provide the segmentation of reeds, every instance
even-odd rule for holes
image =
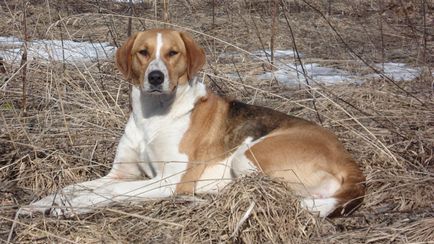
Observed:
[[[351,72],[384,74],[381,69],[371,70],[380,62],[404,62],[416,68],[432,69],[432,28],[428,23],[433,7],[428,1],[407,1],[415,7],[406,7],[404,18],[398,18],[394,11],[404,6],[402,1],[381,0],[384,6],[377,9],[379,1],[351,1],[347,0],[325,1],[276,1],[281,7],[274,12],[275,24],[280,26],[273,31],[273,11],[267,7],[274,1],[165,1],[166,9],[156,1],[143,1],[137,4],[100,1],[97,6],[85,0],[63,1],[48,0],[22,8],[22,0],[0,2],[0,36],[21,36],[27,32],[28,40],[49,39],[102,42],[108,41],[118,45],[126,39],[129,31],[163,26],[163,20],[167,26],[191,32],[207,51],[208,63],[203,74],[209,86],[220,93],[254,104],[267,106],[289,114],[317,121],[320,114],[324,126],[335,132],[352,154],[367,176],[367,194],[362,207],[351,216],[332,219],[320,219],[300,208],[297,197],[290,192],[283,182],[260,175],[253,175],[236,180],[219,195],[202,195],[148,201],[137,205],[125,204],[98,209],[94,213],[69,219],[40,216],[14,218],[19,207],[72,183],[98,178],[106,174],[110,168],[118,142],[128,116],[128,84],[117,72],[112,59],[98,58],[91,63],[19,58],[13,61],[4,57],[5,77],[0,84],[0,240],[13,243],[39,242],[86,243],[95,242],[188,243],[221,242],[270,243],[353,243],[414,242],[425,243],[434,239],[434,216],[431,208],[434,198],[434,165],[433,161],[434,109],[432,97],[432,72],[424,72],[412,81],[389,80],[385,77],[367,79],[364,83],[327,86],[309,78],[307,72],[298,72],[302,85],[308,78],[309,86],[291,86],[257,79],[267,65],[277,66],[283,63],[318,63],[327,67],[337,67]],[[270,49],[297,49],[298,57],[274,58],[273,62],[252,56],[252,51]],[[23,95],[26,99],[26,113],[21,113]],[[27,16],[27,31],[22,26],[22,16]],[[24,82],[22,64],[28,64]],[[3,46],[0,42],[0,51],[18,47]],[[378,21],[383,24],[379,32]],[[379,9],[385,13],[379,17]]]

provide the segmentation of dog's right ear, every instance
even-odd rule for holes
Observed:
[[[131,77],[132,56],[131,51],[136,38],[138,34],[138,33],[133,34],[135,35],[130,36],[126,42],[120,47],[117,49],[116,54],[116,63],[117,67],[127,80],[129,80],[133,77]]]
[[[192,80],[193,76],[197,74],[204,65],[206,62],[206,58],[204,49],[199,46],[190,35],[184,32],[181,32],[180,35],[185,45],[185,46],[187,53],[187,60],[188,64],[187,71],[188,80]]]

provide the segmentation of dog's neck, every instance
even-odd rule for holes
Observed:
[[[197,100],[206,95],[206,90],[205,85],[196,78],[195,78],[186,85],[178,86],[173,94],[156,95],[147,93],[137,86],[133,86],[131,94],[133,116],[136,122],[157,117],[165,117],[173,119],[177,117],[182,116],[191,112]]]

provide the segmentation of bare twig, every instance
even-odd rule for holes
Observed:
[[[6,242],[7,244],[11,243],[12,238],[14,235],[16,226],[18,222],[18,219],[20,210],[18,210],[15,214],[11,227],[9,231],[8,237]]]
[[[154,0],[154,19],[157,20],[158,18],[158,1],[156,0]]]
[[[384,4],[383,0],[379,0],[380,9],[379,14],[379,21],[380,36],[381,44],[381,58],[382,70],[380,71],[384,72],[385,54],[384,38],[383,29],[383,16],[382,18],[384,11]]]
[[[291,38],[298,62],[299,62],[301,67],[305,82],[308,88],[307,92],[311,95],[312,99],[312,104],[314,109],[316,113],[317,118],[321,125],[323,123],[322,119],[317,109],[316,102],[315,93],[311,88],[310,83],[309,85],[308,75],[306,71],[303,63],[299,54],[299,53],[292,28],[286,13],[286,11],[283,11],[285,19],[286,22],[291,36]],[[286,6],[285,1],[281,0],[282,7],[286,10]]]
[[[422,39],[423,47],[423,54],[422,56],[423,64],[426,65],[428,60],[427,53],[427,31],[426,14],[427,4],[426,0],[421,0],[422,9],[423,27],[423,35]]]
[[[328,0],[327,3],[327,12],[328,16],[330,16],[332,12],[332,0]]]
[[[26,0],[22,0],[23,16],[22,22],[23,32],[23,52],[21,58],[21,64],[20,64],[22,71],[22,110],[25,114],[26,113],[27,101],[27,69],[28,61],[27,63],[28,55],[28,39],[29,39],[27,31],[27,4],[28,4]]]
[[[62,29],[62,25],[60,23],[58,27],[59,28],[60,38],[61,43],[62,59],[63,60],[62,65],[62,72],[65,72],[66,68],[65,52],[64,41],[63,33]],[[59,18],[61,18],[60,14],[59,13]]]
[[[250,205],[242,217],[236,225],[234,230],[230,237],[231,238],[235,237],[237,235],[240,228],[243,224],[249,217],[251,214],[251,213],[255,206],[255,202],[253,200]]]
[[[214,2],[217,0],[212,0],[212,26],[214,29],[215,25],[215,7],[216,3]]]
[[[359,59],[365,65],[385,80],[391,83],[410,97],[411,97],[417,101],[423,106],[426,107],[427,105],[421,100],[409,92],[391,78],[386,75],[371,65],[359,54],[355,52],[343,38],[342,36],[323,13],[317,8],[312,4],[305,0],[301,0],[308,6],[322,17],[336,35],[341,42],[345,46],[348,51]]]
[[[129,5],[128,14],[130,17],[128,19],[127,32],[127,36],[131,36],[132,32],[132,20],[131,16],[133,15],[133,0],[129,0]]]
[[[270,43],[271,61],[271,65],[275,64],[274,63],[274,48],[275,40],[277,25],[276,17],[278,8],[277,0],[272,0],[271,3],[272,4],[271,11],[271,16],[272,20],[271,31]]]
[[[169,11],[169,0],[163,0],[163,20],[165,23],[170,22]]]

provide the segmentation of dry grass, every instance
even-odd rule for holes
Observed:
[[[426,71],[413,81],[392,83],[386,79],[374,79],[358,85],[286,87],[273,81],[256,81],[251,74],[264,70],[264,61],[248,56],[247,52],[269,47],[271,21],[268,1],[216,1],[214,24],[211,9],[212,1],[190,1],[169,2],[170,21],[175,27],[192,31],[208,52],[208,65],[204,72],[206,81],[215,91],[251,103],[263,105],[318,122],[317,113],[321,116],[324,126],[336,132],[360,164],[367,177],[368,192],[362,207],[351,216],[333,219],[320,219],[300,209],[297,200],[282,182],[259,175],[239,179],[218,195],[202,195],[197,198],[177,198],[146,202],[139,205],[114,206],[71,219],[48,218],[40,215],[33,217],[16,217],[15,212],[19,207],[71,183],[97,178],[107,173],[114,156],[114,152],[128,115],[128,85],[115,70],[113,59],[75,65],[31,60],[27,69],[27,112],[21,110],[21,95],[20,60],[5,63],[6,72],[0,74],[0,174],[0,241],[16,243],[37,242],[70,242],[79,243],[102,242],[200,243],[205,242],[276,243],[427,243],[434,240],[434,173],[433,147],[434,142],[433,59],[433,5],[427,5],[425,21],[431,25],[424,29],[420,1],[385,1],[382,10],[376,1],[333,1],[331,15],[325,19],[302,1],[286,1],[290,20],[298,48],[304,54],[303,62],[319,61],[326,65],[349,70],[365,71],[370,69],[350,52],[348,47],[369,63],[383,61],[402,61]],[[66,39],[92,41],[108,41],[116,45],[125,40],[128,6],[104,1],[55,1],[49,0],[28,5],[28,33],[31,39]],[[0,36],[12,35],[22,37],[22,5],[20,1],[6,1],[0,4]],[[154,16],[153,0],[134,7],[133,31],[162,25],[162,5],[157,6],[158,16]],[[275,46],[294,49],[284,17],[280,14]],[[327,13],[326,1],[309,1],[323,13]],[[236,51],[247,54],[223,58],[219,54]],[[226,79],[223,75],[237,72],[240,79]],[[333,25],[348,46],[342,43],[328,24]],[[383,21],[383,34],[378,29],[378,21]],[[312,103],[312,92],[315,96],[316,112]],[[427,39],[425,49],[422,40]]]

